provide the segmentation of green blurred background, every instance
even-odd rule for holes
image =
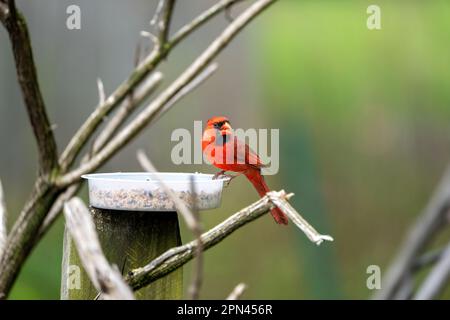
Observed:
[[[264,217],[241,229],[205,255],[205,277],[201,298],[223,299],[237,283],[244,282],[249,286],[244,298],[262,299],[368,298],[374,293],[366,288],[366,267],[378,264],[384,272],[400,244],[405,232],[424,206],[450,158],[450,72],[450,3],[444,0],[422,1],[375,1],[381,7],[382,29],[371,31],[366,28],[367,8],[373,1],[323,1],[281,0],[253,22],[219,58],[220,71],[207,83],[183,101],[112,160],[102,171],[140,171],[135,155],[136,148],[144,148],[160,171],[216,171],[208,166],[175,166],[170,162],[171,132],[179,127],[193,130],[193,120],[205,120],[212,115],[223,114],[230,117],[235,128],[280,128],[280,170],[278,175],[267,177],[270,187],[296,193],[293,203],[319,231],[333,235],[336,242],[317,247],[311,243],[292,225],[286,228],[275,225],[270,217]],[[141,30],[147,30],[157,1],[132,0],[60,1],[53,0],[17,1],[28,20],[42,87],[61,148],[92,110],[97,101],[95,80],[98,76],[103,79],[107,92],[111,92],[132,70],[134,50]],[[0,30],[0,176],[5,187],[9,211],[16,216],[30,192],[36,169],[36,153],[14,72],[12,56],[6,33]],[[63,222],[61,218],[29,258],[14,288],[12,299],[59,299]],[[162,69],[168,81],[187,66],[227,23],[223,14],[171,54]],[[257,199],[256,193],[245,179],[237,179],[225,191],[222,208],[202,214],[205,228],[212,227],[232,213]],[[173,29],[182,25],[213,2],[208,0],[178,1]],[[77,32],[65,29],[66,7],[77,3],[82,9],[82,29]],[[190,281],[191,264],[185,267],[186,288]],[[182,226],[183,241],[188,241],[192,235]],[[235,16],[244,5],[240,5],[231,11]],[[81,194],[86,200],[86,189]]]

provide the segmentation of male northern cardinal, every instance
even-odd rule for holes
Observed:
[[[203,133],[202,142],[202,150],[210,163],[221,170],[214,176],[216,177],[228,171],[236,172],[240,174],[244,174],[253,185],[261,197],[270,191],[261,173],[261,169],[265,166],[261,161],[258,155],[250,149],[246,143],[239,140],[233,133],[229,120],[224,116],[210,118]],[[288,220],[285,214],[278,208],[273,208],[270,212],[277,223],[287,225]]]

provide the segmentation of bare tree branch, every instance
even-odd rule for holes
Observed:
[[[159,53],[154,50],[143,60],[126,81],[125,81],[108,97],[103,105],[99,105],[73,137],[59,159],[60,168],[56,162],[47,175],[43,169],[36,181],[29,199],[24,206],[18,218],[9,232],[6,244],[3,253],[0,257],[0,296],[4,298],[8,295],[26,259],[45,230],[42,226],[49,212],[61,194],[65,192],[70,185],[79,181],[81,176],[70,175],[68,171],[72,166],[80,151],[87,144],[104,118],[123,102],[135,89],[156,67],[161,60],[165,58],[172,47],[169,42]],[[190,68],[184,73],[134,120],[111,140],[102,151],[90,158],[89,155],[82,159],[80,168],[74,169],[71,173],[79,174],[85,170],[91,171],[102,164],[125,144],[137,135],[145,125],[151,123],[167,110],[177,96],[181,92],[200,76],[209,63],[208,59],[213,59],[245,25],[264,9],[277,0],[258,0],[227,28],[224,32]],[[14,5],[6,11],[4,6],[0,7],[0,17],[5,25],[10,21],[22,21],[23,19],[16,11]],[[209,19],[205,19],[202,23],[191,29],[186,35],[194,31]],[[14,4],[14,0],[9,0],[8,4]],[[44,147],[51,148],[52,142]],[[0,0],[4,4],[6,0]]]
[[[283,211],[288,217],[300,230],[304,232],[307,237],[313,242],[319,245],[324,241],[333,241],[332,237],[328,235],[323,235],[319,233],[298,213],[285,199],[288,199],[294,195],[292,193],[288,194],[284,198],[282,194],[278,194],[275,192],[269,192],[268,195],[272,203]]]
[[[7,234],[6,222],[7,218],[7,209],[4,194],[3,188],[1,180],[0,181],[0,257],[2,254],[2,252],[6,242]]]
[[[168,196],[174,204],[177,210],[181,215],[189,228],[192,232],[196,227],[196,222],[194,217],[192,213],[182,200],[169,188],[167,184],[158,177],[158,175],[153,175],[153,178],[160,184],[164,191]],[[137,158],[142,168],[146,171],[150,173],[156,173],[157,171],[150,160],[146,155],[143,150],[137,150]]]
[[[193,63],[137,117],[126,127],[104,148],[87,163],[59,178],[56,184],[61,187],[67,186],[78,181],[82,175],[93,171],[106,161],[140,132],[176,94],[197,77],[242,29],[260,13],[277,0],[259,0],[247,9],[226,28],[222,33]]]
[[[158,6],[154,17],[151,22],[152,25],[156,25],[158,29],[158,40],[161,47],[165,46],[167,42],[170,28],[170,24],[173,12],[175,5],[175,0],[159,0]]]
[[[429,266],[432,265],[438,261],[439,261],[445,249],[440,249],[434,250],[430,252],[428,252],[417,258],[412,267],[412,271],[415,272],[419,271],[421,269]]]
[[[15,1],[9,1],[6,3],[2,3],[0,7],[1,20],[8,32],[12,46],[18,79],[30,122],[38,145],[39,165],[39,169],[42,175],[50,174],[57,166],[57,147],[53,133],[47,114],[43,97],[40,88],[32,50],[31,43],[26,23],[21,13],[16,11]]]
[[[212,229],[202,234],[201,238],[205,251],[222,241],[236,230],[260,217],[270,211],[274,205],[273,200],[276,199],[278,204],[283,204],[279,209],[289,208],[286,204],[286,195],[284,191],[278,192],[270,192],[258,201],[236,213]],[[182,266],[193,258],[198,247],[198,241],[194,240],[184,245],[170,249],[155,259],[145,266],[131,271],[126,279],[132,288],[136,290],[145,286],[173,271]],[[290,218],[294,214],[285,212]]]
[[[106,95],[105,93],[103,81],[99,78],[97,80],[97,84],[99,99],[99,105],[103,105],[104,104],[106,99]]]
[[[442,254],[440,258],[418,290],[416,295],[415,295],[414,299],[419,300],[427,300],[437,298],[439,295],[445,288],[450,278],[450,243],[448,245]]]
[[[120,273],[110,265],[103,254],[93,221],[88,210],[80,199],[74,198],[65,204],[64,209],[66,221],[66,226],[74,241],[81,261],[90,279],[97,290],[102,293],[103,299],[116,300],[134,300],[133,293],[126,283],[124,282]]]
[[[118,140],[117,137],[121,135],[127,135],[132,134],[132,136],[126,139],[131,139],[141,131],[145,127],[155,122],[182,98],[195,89],[213,74],[217,70],[218,66],[215,62],[211,65],[206,67],[198,76],[188,83],[168,101],[158,109],[153,111],[152,113],[148,113],[149,108],[153,107],[154,101],[137,116],[133,122],[132,122],[117,135],[113,149],[110,154],[103,151],[114,141],[114,140],[105,146],[106,142],[111,138],[113,131],[109,130],[113,127],[116,120],[124,121],[125,118],[122,119],[120,115],[116,118],[113,118],[112,122],[105,128],[104,133],[99,136],[99,141],[96,142],[97,147],[102,146],[95,152],[94,152],[92,157],[81,162],[81,166],[79,167],[78,171],[86,170],[86,167],[92,166],[94,167],[84,172],[87,173],[96,169],[109,159],[112,155],[128,143],[128,140],[122,138]],[[60,183],[64,186],[78,181],[83,173],[79,172],[75,171],[66,175],[66,177],[61,177]],[[142,120],[138,121],[136,120],[143,119],[149,119],[147,123],[142,124]],[[99,155],[100,151],[108,154],[105,159],[105,154]],[[129,113],[124,112],[125,117],[129,115]],[[140,127],[135,124],[140,122]],[[108,139],[102,136],[106,134]],[[64,182],[64,179],[68,179],[68,182]],[[96,160],[94,156],[98,156]],[[105,149],[99,150],[104,147]]]
[[[220,12],[225,10],[226,6],[213,6],[214,10],[214,14],[208,14],[198,21],[191,27],[187,29],[180,35],[174,37],[175,42],[170,41],[160,49],[156,48],[146,57],[132,73],[109,97],[104,104],[97,107],[75,134],[63,152],[59,160],[60,165],[63,172],[67,170],[72,164],[82,148],[101,123],[103,118],[111,112],[116,106],[120,104],[133,89],[150,73],[155,70],[158,65],[170,52],[178,43],[196,30]]]
[[[115,115],[110,119],[95,141],[93,149],[93,152],[96,153],[100,150],[117,131],[121,125],[125,122],[134,110],[140,105],[152,94],[153,94],[161,83],[163,78],[162,72],[156,72],[150,76],[147,81],[144,81],[140,87],[134,92],[128,101],[124,101],[117,111]]]
[[[76,195],[82,186],[81,182],[77,184],[74,184],[69,187],[61,194],[57,198],[52,205],[40,227],[38,235],[35,240],[35,242],[39,241],[46,233],[53,224],[60,214],[64,207],[64,204]]]
[[[26,258],[30,253],[35,243],[35,239],[43,220],[61,191],[54,186],[49,185],[45,177],[38,177],[30,197],[10,231],[2,254],[0,257],[0,296],[6,297],[10,291],[12,286],[20,271]]]
[[[247,286],[245,283],[241,283],[237,285],[226,299],[227,300],[239,300],[242,295],[247,288]]]
[[[139,65],[128,79],[124,82],[108,97],[103,105],[99,105],[83,124],[70,141],[66,148],[63,152],[59,160],[62,171],[64,172],[70,167],[82,148],[98,127],[102,122],[104,118],[108,114],[125,99],[128,94],[155,68],[162,58],[161,54],[153,50],[146,59]]]
[[[199,27],[210,20],[218,14],[228,9],[229,7],[238,2],[242,2],[244,0],[222,0],[217,3],[205,11],[193,20],[178,30],[175,34],[171,39],[169,43],[171,46],[175,46],[177,44]]]
[[[440,183],[431,199],[413,227],[412,227],[399,251],[396,259],[388,271],[381,289],[373,298],[384,300],[394,299],[397,291],[402,284],[405,276],[410,272],[414,265],[415,261],[421,252],[434,236],[441,227],[447,223],[445,221],[447,213],[450,208],[450,165],[446,171]]]
[[[191,196],[194,197],[192,212],[195,222],[195,227],[192,231],[197,242],[197,248],[195,254],[195,266],[194,264],[192,279],[188,292],[192,300],[197,300],[199,299],[201,287],[203,283],[203,253],[204,247],[201,236],[203,231],[201,225],[198,207],[197,205],[198,197],[193,176],[191,176],[190,182]]]
[[[167,112],[179,101],[193,91],[216,72],[218,68],[218,63],[212,63],[200,74],[193,80],[184,87],[168,102],[158,111],[156,116],[152,119],[150,123],[153,123],[157,121]]]
[[[81,163],[86,163],[92,155],[97,153],[109,140],[116,132],[119,127],[126,121],[130,114],[154,92],[162,81],[162,73],[156,72],[141,84],[130,100],[124,101],[112,118],[108,122],[94,142],[90,156],[86,154]],[[67,190],[58,197],[46,217],[40,228],[39,234],[36,241],[40,239],[46,232],[57,218],[63,207],[65,202],[74,197],[81,187],[81,182],[71,185]]]

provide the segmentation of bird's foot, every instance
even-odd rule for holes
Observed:
[[[231,181],[232,180],[238,176],[239,176],[239,174],[235,175],[230,174],[226,174],[224,170],[223,170],[221,171],[220,171],[215,174],[214,175],[212,179],[215,180],[220,178],[222,179],[226,179],[225,182],[225,187],[228,187]]]
[[[225,187],[228,187],[231,181],[239,175],[235,175],[227,174],[224,176],[228,178],[225,182]]]
[[[217,172],[213,175],[212,179],[215,180],[219,178],[220,177],[225,175],[225,171],[223,170],[218,172]]]

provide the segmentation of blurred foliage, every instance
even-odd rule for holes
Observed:
[[[285,148],[281,156],[281,175],[286,172],[286,159],[298,160],[287,169],[286,185],[298,186],[296,190],[314,189],[298,194],[297,206],[308,208],[307,215],[317,214],[318,223],[323,220],[320,198],[324,197],[328,223],[336,240],[334,246],[338,259],[311,278],[305,273],[307,279],[322,286],[320,293],[330,289],[330,283],[320,281],[329,273],[341,272],[340,287],[344,288],[347,297],[362,298],[371,295],[365,286],[366,266],[376,264],[385,267],[397,248],[407,228],[423,206],[442,172],[449,157],[449,127],[450,45],[446,38],[450,31],[450,4],[445,1],[420,2],[416,1],[378,1],[382,11],[382,31],[369,31],[365,26],[364,12],[370,3],[366,1],[290,1],[272,11],[262,35],[265,50],[255,51],[265,83],[263,95],[271,118],[270,126],[280,126],[282,135],[281,146],[293,139],[298,141]],[[315,269],[321,260],[317,258],[307,262]],[[327,256],[327,251],[320,251],[320,255]],[[311,154],[316,161],[311,165]],[[308,207],[314,202],[317,207]],[[325,293],[321,297],[331,297]]]
[[[274,5],[245,32],[244,41],[232,46],[225,54],[226,61],[220,71],[226,78],[213,79],[202,90],[204,95],[186,99],[185,106],[177,107],[150,131],[148,145],[159,170],[214,171],[206,167],[178,167],[166,165],[171,145],[160,147],[157,142],[164,136],[169,141],[171,130],[177,126],[192,128],[191,118],[199,120],[226,109],[238,127],[252,127],[281,128],[280,175],[268,178],[268,184],[275,189],[283,188],[296,193],[294,204],[319,230],[334,235],[335,243],[316,247],[291,225],[286,229],[276,226],[269,217],[264,217],[240,230],[206,254],[204,283],[202,298],[224,298],[238,282],[245,282],[250,286],[244,297],[253,299],[350,298],[368,298],[372,293],[366,287],[366,266],[377,263],[385,271],[408,227],[426,203],[449,158],[450,74],[450,3],[444,0],[424,1],[377,1],[382,10],[382,31],[369,31],[366,27],[368,1],[315,1],[285,0]],[[12,298],[58,298],[63,224],[61,220],[34,252],[21,274],[13,293]],[[202,215],[205,228],[212,227],[231,213],[256,199],[256,194],[245,180],[237,179],[225,192],[222,208]],[[121,170],[138,169],[134,159],[134,148],[128,148],[128,155],[122,158]],[[190,278],[191,264],[185,268],[186,289]],[[188,241],[192,236],[182,227],[183,240]],[[177,54],[172,61],[186,62]],[[119,166],[113,164],[107,168],[117,171]],[[236,98],[244,108],[231,103]],[[184,51],[194,54],[195,46]]]

